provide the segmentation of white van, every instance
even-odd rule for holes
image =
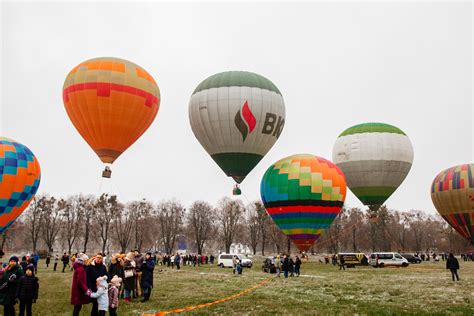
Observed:
[[[225,267],[233,267],[233,257],[236,256],[241,262],[242,267],[246,267],[251,268],[252,266],[252,262],[251,260],[246,258],[241,255],[237,254],[230,254],[221,253],[218,257],[218,266],[222,268]]]
[[[374,267],[379,267],[394,266],[398,266],[407,267],[409,264],[408,260],[402,256],[398,253],[390,252],[378,252],[376,253],[372,253],[370,257],[369,264]]]

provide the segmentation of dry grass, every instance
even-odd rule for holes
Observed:
[[[306,314],[319,315],[442,315],[450,314],[463,315],[474,315],[474,262],[461,262],[462,267],[460,271],[461,283],[452,283],[449,271],[444,269],[444,263],[425,263],[404,268],[392,268],[376,269],[369,267],[359,267],[342,271],[330,265],[319,265],[313,257],[312,262],[302,264],[302,276],[287,279],[275,278],[270,282],[254,291],[233,300],[189,312],[187,314],[233,314],[256,315],[280,313],[298,315]],[[199,267],[184,267],[180,272],[173,269],[158,267],[155,273],[155,288],[150,302],[143,304],[138,302],[126,304],[121,301],[119,308],[119,315],[140,315],[144,312],[167,310],[205,303],[233,295],[260,282],[270,275],[260,272],[262,259],[255,259],[254,269],[245,269],[242,276],[231,275],[233,270],[207,266]],[[40,297],[33,309],[35,315],[71,315],[72,307],[69,303],[70,288],[72,273],[52,272],[51,268],[47,271],[40,262]],[[82,315],[89,315],[91,306],[84,306]]]

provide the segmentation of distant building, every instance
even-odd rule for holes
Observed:
[[[244,255],[252,254],[252,252],[249,246],[248,245],[244,245],[240,243],[232,243],[230,247],[230,253],[239,254],[246,254]]]

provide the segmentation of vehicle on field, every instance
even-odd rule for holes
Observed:
[[[276,269],[275,262],[277,259],[276,257],[266,257],[262,265],[262,271],[268,273],[276,273]]]
[[[420,264],[422,262],[421,258],[416,255],[406,253],[402,253],[401,256],[408,260],[409,263]]]
[[[368,257],[363,253],[339,253],[338,256],[339,261],[343,256],[345,263],[345,265],[349,268],[357,266],[366,266],[369,264],[368,261]]]
[[[407,267],[409,264],[408,260],[402,256],[398,253],[392,252],[378,252],[376,253],[372,253],[370,256],[369,264],[374,267],[380,267],[380,268],[388,266],[398,266]]]
[[[251,259],[246,258],[243,256],[239,254],[232,254],[220,253],[218,257],[218,266],[222,268],[227,267],[233,267],[233,258],[236,257],[241,262],[241,266],[244,267],[251,268],[253,264]]]

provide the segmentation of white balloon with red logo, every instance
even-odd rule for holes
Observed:
[[[253,73],[241,71],[229,71],[214,75],[201,82],[192,94],[189,106],[189,117],[191,126],[195,136],[203,147],[227,175],[233,178],[237,183],[241,183],[247,175],[273,146],[281,134],[285,121],[285,108],[282,94],[272,82],[263,76]]]

